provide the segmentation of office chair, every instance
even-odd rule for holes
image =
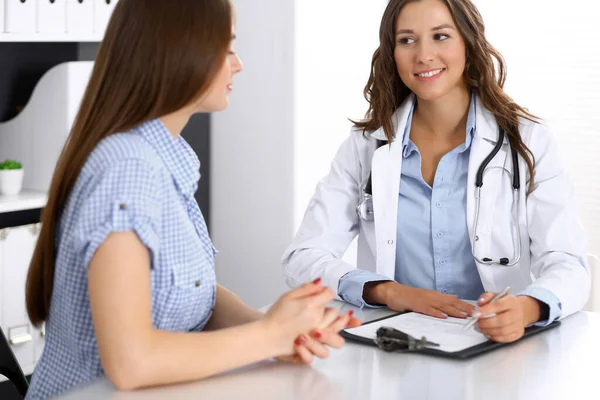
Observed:
[[[5,376],[15,387],[20,395],[24,398],[28,389],[28,382],[17,360],[14,355],[4,334],[0,327],[0,374]]]

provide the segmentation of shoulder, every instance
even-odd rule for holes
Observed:
[[[533,121],[522,118],[520,118],[519,132],[524,143],[536,157],[542,156],[547,153],[554,151],[557,146],[555,136],[551,130],[543,120]]]

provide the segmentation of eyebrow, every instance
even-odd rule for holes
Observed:
[[[447,29],[447,28],[455,30],[455,28],[449,24],[443,24],[432,28],[431,30],[434,31],[438,31],[443,29]],[[412,34],[415,32],[411,29],[401,29],[396,32],[397,35],[402,34]]]

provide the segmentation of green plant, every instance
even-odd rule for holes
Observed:
[[[22,164],[19,162],[12,160],[5,160],[4,162],[0,164],[0,170],[17,170],[22,168]]]

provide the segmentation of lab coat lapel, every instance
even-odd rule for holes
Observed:
[[[377,258],[376,262],[377,272],[394,280],[395,270],[395,261],[398,201],[402,162],[402,138],[414,98],[411,94],[403,103],[394,114],[394,125],[396,129],[395,139],[391,144],[386,144],[375,151],[372,162],[372,181],[374,218],[376,237]],[[386,139],[382,128],[372,134],[373,138],[381,140]]]

